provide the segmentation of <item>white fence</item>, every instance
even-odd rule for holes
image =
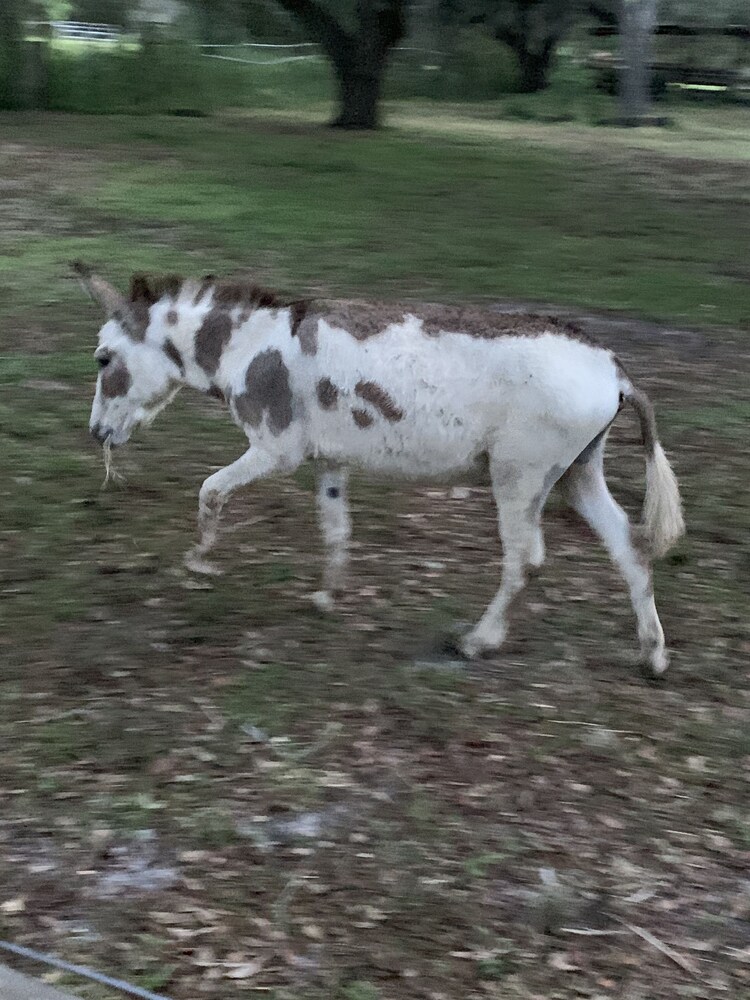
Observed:
[[[219,59],[252,65],[260,65],[267,66],[303,60],[312,60],[322,58],[323,54],[320,46],[315,42],[278,44],[242,42],[231,44],[204,44],[200,46],[202,55],[207,58]],[[253,50],[285,50],[312,49],[312,52],[300,54],[285,54],[279,51],[279,58],[254,59],[212,51],[222,49],[240,50]],[[421,52],[426,54],[442,56],[444,53],[431,49],[406,46],[399,46],[393,50],[397,52]]]
[[[32,30],[43,26],[49,29],[52,36],[59,39],[112,42],[116,42],[120,40],[122,33],[118,26],[109,24],[75,21],[27,21],[27,27]]]
[[[205,44],[200,46],[203,57],[254,65],[275,65],[295,61],[317,59],[321,56],[320,47],[315,43],[300,43],[278,44],[242,42],[233,44]],[[271,50],[293,50],[305,48],[317,50],[306,54],[285,54],[279,51],[279,58],[253,59],[212,51],[218,49],[246,50],[257,49],[266,51]]]

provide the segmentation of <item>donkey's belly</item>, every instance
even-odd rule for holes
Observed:
[[[404,412],[400,419],[388,420],[378,414],[363,416],[364,410],[342,408],[337,414],[325,416],[315,421],[310,451],[316,457],[369,470],[380,475],[430,480],[473,479],[478,473],[486,482],[488,454],[499,465],[538,466],[546,470],[553,465],[568,466],[616,414],[616,398],[605,408],[585,406],[579,413],[559,414],[542,405],[536,407],[520,406],[515,398],[508,407],[495,398],[491,406],[435,407]]]

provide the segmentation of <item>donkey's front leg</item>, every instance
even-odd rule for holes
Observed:
[[[210,476],[203,482],[199,495],[198,527],[200,537],[198,543],[185,555],[185,566],[194,572],[217,575],[223,572],[205,557],[217,540],[220,515],[226,501],[233,491],[271,473],[282,467],[279,458],[257,448],[252,447],[234,462]]]
[[[343,591],[346,580],[349,541],[351,533],[351,522],[347,496],[348,470],[339,468],[329,468],[319,473],[317,485],[317,501],[320,525],[325,545],[325,564],[323,576],[323,588],[312,595],[313,602],[322,610],[328,611],[333,609],[335,597]]]

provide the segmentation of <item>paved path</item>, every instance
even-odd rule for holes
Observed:
[[[76,1000],[75,996],[51,987],[39,981],[17,973],[0,964],[0,1000]]]

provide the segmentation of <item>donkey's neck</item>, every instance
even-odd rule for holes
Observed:
[[[214,307],[210,300],[205,303],[182,303],[178,300],[158,302],[152,307],[147,338],[160,347],[177,368],[184,384],[205,393],[229,398],[238,376],[254,355],[266,345],[291,336],[290,310],[286,308],[255,307],[251,311],[245,308],[219,309]]]

